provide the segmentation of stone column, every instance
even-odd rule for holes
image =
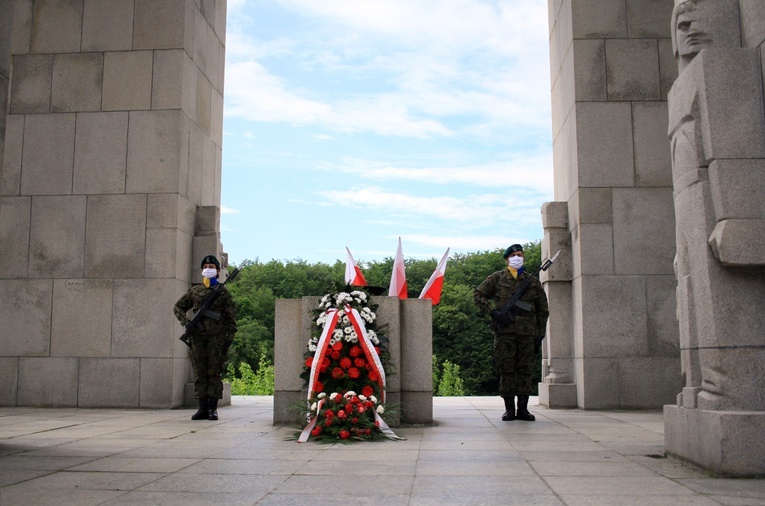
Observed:
[[[765,138],[761,48],[765,37],[765,9],[742,1],[740,12],[737,0],[678,1],[672,19],[676,52],[681,73],[671,89],[669,99],[669,135],[672,143],[677,243],[677,294],[681,352],[685,384],[674,405],[664,406],[666,451],[719,474],[742,477],[765,475],[765,396],[762,385],[765,374],[765,317],[761,303],[765,298]],[[690,34],[698,32],[690,44]],[[753,47],[742,47],[742,40]]]
[[[543,357],[542,370],[543,382],[539,383],[539,401],[541,405],[551,408],[575,408],[577,404],[577,396],[574,365],[573,311],[572,300],[572,258],[571,239],[568,230],[568,210],[565,202],[549,202],[542,205],[542,217],[544,232],[542,258],[551,258],[560,250],[560,254],[551,267],[540,275],[547,294],[550,311],[546,335],[549,337],[543,341],[542,352]]]
[[[573,368],[569,382],[576,383],[576,406],[588,409],[657,408],[671,399],[681,383],[675,312],[673,264],[674,242],[670,153],[665,137],[667,108],[666,95],[676,74],[667,22],[673,5],[669,1],[550,0],[550,41],[554,156],[555,200],[567,206],[567,231],[570,241],[570,293],[562,282],[546,285],[552,300],[547,365],[555,368],[554,359],[571,348]],[[544,249],[552,253],[556,249],[546,231]],[[544,383],[558,381],[548,373]]]
[[[12,3],[12,34],[9,55],[11,81],[0,184],[0,302],[5,309],[0,315],[2,376],[1,405],[108,407],[176,407],[182,405],[187,359],[185,346],[176,338],[183,331],[172,316],[172,304],[188,288],[203,253],[194,252],[199,208],[220,208],[223,73],[226,1],[162,0],[18,0]],[[206,253],[221,254],[218,222],[205,224]],[[7,2],[1,2],[2,15],[8,12]]]

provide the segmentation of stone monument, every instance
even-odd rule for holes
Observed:
[[[675,313],[674,232],[670,149],[666,139],[667,111],[666,95],[676,75],[667,20],[671,17],[672,1],[550,0],[550,50],[555,201],[543,205],[543,257],[562,249],[557,263],[543,275],[551,312],[547,338],[543,344],[543,382],[539,384],[540,403],[552,408],[617,409],[656,409],[671,401],[682,384]]]
[[[200,260],[206,253],[223,256],[219,233],[223,87],[226,0],[0,0],[0,89],[4,106],[0,116],[2,166],[0,172],[0,354],[0,405],[169,408],[183,405],[186,383],[192,378],[185,345],[177,339],[182,330],[172,315],[172,305],[197,277]]]
[[[763,104],[762,65],[759,49],[742,47],[738,1],[732,0],[678,0],[672,18],[673,45],[680,73],[669,94],[669,134],[672,150],[677,252],[676,258],[677,298],[682,369],[686,382],[676,404],[665,406],[665,433],[667,452],[695,463],[720,474],[742,476],[765,474],[765,391],[761,386],[765,371],[765,203],[765,109]]]
[[[387,404],[393,406],[401,422],[409,424],[429,424],[433,423],[432,336],[432,302],[428,299],[407,299],[401,300],[396,297],[374,296],[371,301],[377,305],[378,327],[385,329],[393,371],[387,379]],[[320,297],[276,300],[274,363],[275,367],[274,424],[300,423],[299,413],[294,410],[294,406],[306,400],[307,390],[301,375],[307,343],[311,335],[312,311],[317,308]]]

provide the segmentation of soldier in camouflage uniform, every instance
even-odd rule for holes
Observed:
[[[549,315],[547,298],[540,281],[535,276],[520,300],[530,305],[530,310],[526,311],[516,307],[513,311],[515,321],[510,321],[510,316],[502,315],[499,310],[529,275],[523,269],[523,247],[519,244],[515,244],[506,249],[504,257],[508,262],[508,268],[493,273],[477,287],[474,293],[474,302],[480,309],[498,323],[501,329],[495,336],[493,348],[493,357],[500,375],[500,395],[504,400],[506,410],[501,419],[507,421],[518,419],[534,422],[535,418],[528,410],[528,400],[533,391],[532,379],[535,351],[545,336],[546,324]],[[514,396],[518,396],[518,408],[516,413]]]
[[[199,403],[199,409],[191,418],[195,420],[207,419],[218,420],[217,405],[223,395],[222,375],[224,363],[227,359],[227,352],[235,336],[236,330],[236,306],[226,286],[221,287],[221,292],[217,297],[205,316],[201,320],[201,328],[195,328],[190,322],[187,311],[192,310],[195,314],[218,283],[220,264],[216,256],[208,255],[202,261],[201,267],[204,283],[192,286],[174,305],[174,314],[192,338],[190,354],[195,376],[195,395]]]

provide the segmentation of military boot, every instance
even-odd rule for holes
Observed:
[[[209,397],[208,420],[219,420],[217,411],[218,399],[217,397]]]
[[[517,419],[527,421],[535,421],[535,416],[530,413],[527,408],[529,399],[529,395],[519,395],[518,400]]]
[[[191,420],[201,420],[208,419],[209,413],[208,399],[206,397],[198,398],[199,406],[197,412],[192,415]]]
[[[504,402],[506,409],[505,413],[501,416],[503,421],[512,421],[516,419],[514,400],[514,395],[509,397],[503,397]]]

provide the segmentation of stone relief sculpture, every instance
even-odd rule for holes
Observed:
[[[681,362],[686,383],[678,403],[682,407],[712,410],[765,410],[765,393],[751,384],[750,378],[763,374],[765,324],[762,315],[765,298],[765,256],[763,249],[765,210],[761,191],[765,189],[765,134],[760,63],[757,49],[741,49],[738,1],[734,0],[676,0],[672,18],[672,39],[679,75],[669,94],[669,134],[671,146],[676,223],[676,244],[677,308],[680,327]]]

